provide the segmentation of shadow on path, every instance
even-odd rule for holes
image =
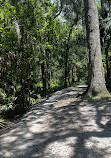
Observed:
[[[0,136],[0,158],[111,158],[111,117],[110,119],[111,113],[111,100],[104,100],[89,102],[85,101],[79,102],[76,101],[68,102],[65,105],[57,106],[59,101],[63,100],[67,101],[74,97],[74,95],[82,90],[83,92],[85,88],[84,84],[79,87],[73,88],[73,87],[63,90],[55,94],[29,112],[28,116],[24,117],[21,122],[18,123],[15,128],[10,130],[6,133]]]

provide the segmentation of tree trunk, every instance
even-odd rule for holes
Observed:
[[[106,59],[106,63],[107,75],[106,76],[108,80],[110,76],[110,72],[109,59],[108,51],[109,49],[109,42],[108,40],[107,45],[105,49]]]
[[[41,66],[42,76],[43,88],[43,97],[46,97],[46,75],[44,63],[42,63]]]
[[[72,83],[71,83],[73,86],[74,82],[74,76],[73,67],[72,70]]]
[[[105,83],[105,79],[103,70],[103,66],[102,62],[101,53],[100,39],[99,26],[98,13],[96,4],[96,0],[84,0],[85,12],[86,29],[87,35],[87,39],[89,55],[89,72],[88,77],[89,79],[88,92],[91,96],[95,96],[99,93],[107,92],[106,86]]]
[[[68,75],[67,66],[67,60],[65,63],[65,70],[64,74],[65,72],[64,77],[64,81],[65,79],[64,83],[64,87],[67,88],[67,75],[68,77],[67,73]]]
[[[66,42],[66,50],[64,58],[65,63],[63,64],[65,64],[64,67],[65,65],[64,70],[64,87],[67,88],[67,79],[69,71],[68,70],[68,59],[69,49],[69,45],[71,34],[73,29],[73,25],[75,24],[72,24],[70,29],[69,32],[68,40]]]
[[[105,1],[106,0],[101,0],[101,8],[103,9]]]
[[[69,70],[68,72],[68,61],[69,47],[69,43],[67,43],[66,46],[65,59],[64,60],[65,62],[64,69],[65,67],[64,74],[65,72],[64,77],[64,87],[67,88],[68,84],[67,82]]]
[[[42,62],[41,67],[42,78],[43,88],[43,97],[46,97],[46,72],[45,68],[46,70],[45,64],[46,63]],[[43,56],[45,56],[43,51],[42,50],[41,48],[41,53],[44,61],[45,57]]]

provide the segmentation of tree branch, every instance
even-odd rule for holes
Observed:
[[[61,14],[63,7],[63,0],[61,0],[60,4],[61,2],[60,6],[61,4],[59,12],[55,15],[54,19],[55,19]]]

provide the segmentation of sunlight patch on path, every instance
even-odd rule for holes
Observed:
[[[96,158],[100,157],[105,158],[111,158],[111,138],[108,138],[106,135],[106,138],[91,137],[87,140],[86,139],[85,147],[90,151],[89,156],[91,158],[92,158],[92,154],[93,156],[93,158],[96,157],[94,158],[98,157]]]
[[[55,158],[63,158],[63,154],[64,156],[64,158],[71,158],[73,156],[74,150],[74,146],[76,145],[76,139],[78,138],[74,137],[70,137],[68,138],[63,141],[56,141],[53,143],[51,143],[51,144],[47,146],[45,154],[47,156],[44,156],[44,158],[51,157],[55,156],[53,157]],[[75,141],[75,145],[74,144]]]

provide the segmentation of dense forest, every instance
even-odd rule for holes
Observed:
[[[3,117],[12,117],[27,110],[32,105],[42,98],[48,97],[52,92],[71,86],[73,86],[81,82],[87,82],[91,94],[96,93],[95,87],[102,86],[104,91],[106,87],[110,92],[111,88],[111,49],[110,45],[111,41],[111,0],[101,0],[96,1],[96,5],[93,6],[93,1],[89,0],[67,0],[0,0],[0,115]],[[90,18],[86,15],[90,15],[91,8],[88,10],[89,6],[87,6],[88,2],[93,7],[95,7],[96,14],[94,19],[92,12]],[[99,46],[95,48],[98,51],[96,55],[94,48],[94,42]],[[100,38],[101,48],[98,42],[99,34],[100,30]],[[94,34],[92,30],[93,26],[96,29]],[[103,68],[105,73],[105,81],[104,81]],[[97,76],[98,80],[93,76]],[[99,16],[99,24],[98,21],[98,14]],[[101,58],[101,51],[102,53],[102,61]],[[87,40],[88,44],[88,50],[87,47]],[[96,11],[97,7],[98,11]]]

